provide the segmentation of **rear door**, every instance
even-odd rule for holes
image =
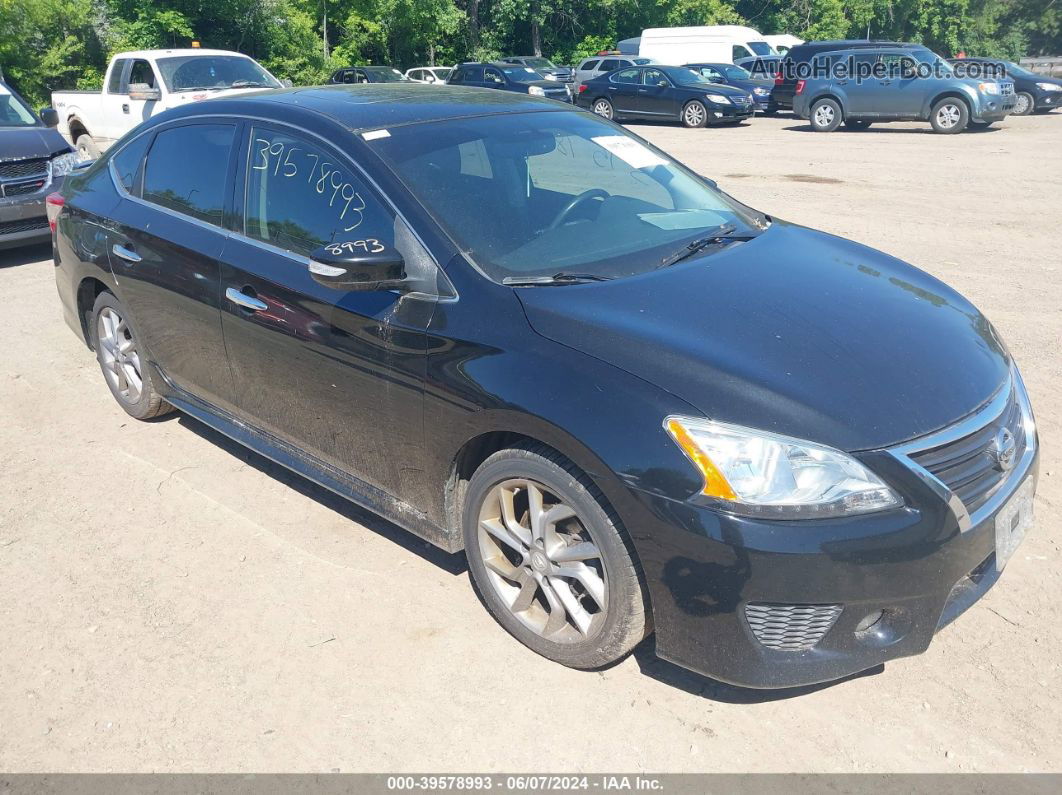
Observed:
[[[309,254],[328,243],[371,239],[396,248],[406,257],[407,269],[428,256],[349,159],[316,136],[275,124],[247,124],[237,180],[245,192],[222,268],[223,325],[241,413],[254,425],[326,463],[400,498],[415,479],[417,455],[422,439],[421,392],[426,360],[424,332],[435,306],[434,300],[390,291],[347,292],[318,284],[308,272]]]
[[[642,88],[641,69],[637,68],[631,68],[613,72],[608,78],[607,95],[612,103],[615,112],[637,113],[639,105],[639,92]]]
[[[848,74],[833,81],[838,91],[844,98],[844,110],[847,115],[873,117],[881,115],[883,90],[882,81],[874,75],[873,71],[877,66],[880,55],[874,52],[848,52],[830,56],[831,60],[853,65]]]
[[[186,121],[167,126],[130,141],[113,160],[124,197],[112,214],[115,226],[110,258],[120,296],[153,363],[173,385],[206,401],[230,409],[233,404],[233,385],[225,353],[219,305],[220,259],[228,234],[222,229],[226,205],[231,199],[236,123]],[[138,159],[146,149],[146,159]]]

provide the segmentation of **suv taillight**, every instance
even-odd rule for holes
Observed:
[[[795,94],[799,95],[803,92],[805,85],[805,80],[801,79],[796,82],[795,90]]]
[[[781,86],[784,82],[784,78],[783,74],[780,69],[776,76],[774,82],[774,86]]]
[[[51,232],[54,233],[56,229],[57,218],[65,205],[65,199],[57,192],[53,192],[46,197],[46,212]]]
[[[582,93],[586,91],[588,87],[584,84],[580,84],[578,88],[578,93]]]

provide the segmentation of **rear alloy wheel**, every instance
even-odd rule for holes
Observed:
[[[829,99],[824,99],[816,101],[811,108],[809,120],[813,130],[820,132],[831,132],[836,130],[842,121],[842,115],[841,108],[835,100]]]
[[[695,100],[686,104],[683,109],[681,118],[684,126],[688,128],[701,128],[706,124],[708,116],[707,110],[701,102]]]
[[[598,115],[610,120],[614,118],[614,111],[611,102],[606,99],[602,98],[594,101],[592,108],[593,112]]]
[[[965,103],[961,100],[953,98],[946,98],[941,100],[933,107],[930,118],[931,124],[935,132],[943,134],[954,134],[962,132],[967,126],[969,121],[969,112]]]
[[[465,543],[471,577],[488,610],[503,627],[529,648],[550,659],[575,668],[595,668],[612,663],[630,652],[649,632],[642,576],[616,517],[606,508],[593,482],[559,454],[544,447],[530,446],[499,451],[486,460],[469,481],[464,509]]]
[[[1035,107],[1035,102],[1033,96],[1027,92],[1018,92],[1016,96],[1016,100],[1014,109],[1011,115],[1020,116],[1026,116],[1031,114]]]
[[[96,300],[92,315],[91,335],[98,362],[113,396],[127,413],[137,419],[145,420],[168,413],[174,409],[156,392],[149,370],[144,366],[144,362],[132,328],[129,324],[125,309],[113,294],[104,291]]]

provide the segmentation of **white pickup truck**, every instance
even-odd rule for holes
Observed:
[[[52,93],[52,105],[59,115],[59,131],[78,151],[83,159],[94,159],[129,130],[156,113],[191,102],[253,89],[280,88],[284,85],[253,59],[236,51],[187,49],[135,51],[119,53],[110,60],[102,91],[61,91]]]

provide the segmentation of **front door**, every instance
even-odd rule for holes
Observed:
[[[886,74],[879,82],[880,88],[876,98],[882,116],[917,118],[920,114],[927,88],[936,82],[931,79],[918,79],[917,74],[917,63],[910,56],[898,53],[882,54],[881,61]]]
[[[416,462],[422,439],[422,386],[426,361],[424,333],[436,303],[430,298],[389,291],[348,292],[323,286],[310,277],[308,255],[327,243],[366,240],[397,247],[410,264],[418,255],[390,208],[377,197],[348,158],[310,134],[264,124],[247,127],[236,184],[247,186],[232,236],[226,247],[222,273],[223,327],[241,413],[254,425],[322,461],[402,499],[417,478]]]
[[[235,124],[209,123],[180,123],[130,141],[114,158],[115,170],[126,192],[113,214],[116,226],[111,243],[110,257],[119,292],[152,363],[176,386],[209,402],[230,409],[233,403],[233,385],[225,353],[219,305],[220,262],[227,234],[222,228],[225,206],[231,194]],[[150,143],[146,158],[141,164],[141,156]]]
[[[642,70],[642,85],[638,87],[634,107],[636,112],[649,116],[673,116],[678,114],[680,109],[672,95],[670,80],[661,70],[651,68]]]

